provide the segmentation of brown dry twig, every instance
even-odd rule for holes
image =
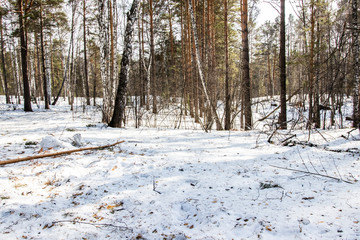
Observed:
[[[88,147],[70,150],[52,153],[37,155],[33,156],[29,156],[22,158],[13,159],[2,161],[0,161],[0,166],[19,162],[32,160],[41,158],[52,157],[57,156],[70,154],[76,152],[84,151],[89,150],[95,150],[107,148],[117,145],[126,141],[119,141],[117,142],[112,144],[101,146],[92,147]]]

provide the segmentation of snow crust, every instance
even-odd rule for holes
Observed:
[[[53,158],[47,158],[7,165],[0,167],[0,239],[287,239],[360,239],[360,187],[358,181],[360,174],[359,133],[348,128],[312,131],[292,131],[297,135],[293,139],[299,142],[310,140],[315,146],[297,144],[285,146],[281,145],[281,132],[272,138],[274,143],[268,143],[269,134],[260,129],[247,132],[237,131],[204,132],[200,130],[180,130],[157,128],[133,128],[113,129],[98,123],[101,119],[101,112],[89,107],[86,112],[71,112],[67,106],[57,106],[48,111],[39,109],[30,114],[19,110],[11,110],[4,103],[0,107],[0,156],[2,160],[79,148],[73,144],[75,134],[83,147],[99,146],[125,140],[122,144],[107,149],[80,152]],[[335,177],[352,183],[295,171],[281,169],[276,167],[297,169]]]

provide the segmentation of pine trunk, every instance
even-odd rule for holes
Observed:
[[[287,129],[287,121],[286,94],[286,39],[285,34],[286,36],[285,27],[285,0],[281,0],[281,10],[280,31],[280,58],[279,62],[280,74],[280,102],[281,108],[279,118],[280,128],[283,129]]]
[[[25,22],[24,24],[25,18],[24,20],[25,13],[23,7],[23,2],[22,0],[18,0],[18,4],[19,30],[20,39],[21,51],[21,55],[22,73],[23,81],[24,103],[24,111],[27,112],[32,112],[31,102],[31,98],[29,82],[28,75],[27,57],[28,47],[27,49],[26,35]]]
[[[252,127],[252,122],[251,99],[250,76],[249,57],[249,53],[248,30],[248,7],[247,0],[242,0],[241,22],[242,34],[242,47],[243,45],[242,52],[242,68],[243,84],[244,104],[245,130],[250,130]]]

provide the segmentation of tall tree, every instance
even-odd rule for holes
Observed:
[[[100,45],[100,67],[101,77],[103,88],[103,95],[102,118],[102,122],[109,123],[111,119],[112,109],[112,96],[113,94],[112,85],[110,81],[109,60],[110,53],[109,44],[109,24],[108,10],[108,0],[97,0],[98,16],[99,33]]]
[[[220,120],[217,114],[216,110],[216,106],[213,104],[211,102],[205,82],[202,64],[201,63],[199,47],[199,42],[197,32],[196,22],[192,5],[192,1],[188,0],[188,7],[191,20],[192,34],[193,32],[195,47],[195,59],[198,70],[199,76],[203,90],[203,92],[205,96],[207,104],[209,107],[211,113],[211,117],[214,118],[220,128],[218,128],[218,130],[222,130]],[[204,125],[206,132],[208,129]]]
[[[127,15],[127,22],[124,37],[124,48],[122,56],[120,73],[119,76],[119,83],[116,96],[114,111],[112,118],[108,126],[115,127],[121,127],[122,125],[126,105],[126,101],[125,97],[127,88],[129,67],[130,59],[132,51],[132,35],[134,28],[134,24],[136,20],[137,15],[137,11],[139,3],[139,0],[134,0],[130,9]]]
[[[43,83],[44,101],[45,105],[45,109],[50,109],[49,105],[50,103],[50,99],[48,90],[49,90],[47,86],[48,86],[48,78],[45,59],[46,55],[45,53],[44,38],[44,30],[43,15],[42,0],[40,0],[40,31],[41,51],[41,55],[42,71]]]
[[[153,99],[153,108],[152,110],[155,115],[157,112],[157,101],[156,97],[157,93],[157,82],[156,77],[155,52],[154,28],[153,17],[154,17],[153,10],[153,0],[149,0],[149,5],[150,25],[150,43],[151,71],[152,95]]]
[[[87,1],[83,0],[83,41],[84,47],[83,51],[84,57],[84,74],[85,80],[84,78],[85,87],[86,99],[87,105],[90,105],[90,96],[88,70],[87,50],[87,43],[86,24],[86,2]]]
[[[6,99],[6,103],[8,104],[10,103],[10,99],[8,85],[7,75],[7,71],[5,62],[4,45],[3,28],[3,20],[2,22],[4,12],[0,12],[0,38],[1,44],[0,42],[1,52],[2,72],[4,84],[4,88]]]
[[[23,0],[18,0],[17,3],[18,10],[19,30],[19,34],[21,49],[21,53],[22,75],[23,80],[24,102],[24,111],[28,112],[32,112],[31,101],[30,88],[28,74],[27,58],[28,50],[26,38],[26,27],[25,23],[27,12],[31,7],[32,1],[31,1],[30,5],[27,4],[25,5]]]
[[[281,109],[279,117],[280,128],[283,129],[287,129],[286,97],[286,44],[285,17],[285,0],[281,0],[280,15],[280,55],[279,59],[280,77],[280,101]]]
[[[230,130],[231,126],[231,102],[230,94],[229,71],[229,57],[228,28],[228,1],[224,0],[224,22],[225,42],[225,130]]]
[[[244,98],[243,96],[244,106],[245,128],[245,130],[250,130],[252,127],[252,122],[251,99],[250,76],[249,55],[249,51],[248,28],[248,0],[241,0],[241,20],[242,42],[242,66],[243,86],[243,90]]]
[[[360,108],[359,103],[360,105],[359,96],[359,45],[358,34],[359,36],[358,30],[359,32],[358,25],[358,7],[357,0],[352,0],[352,33],[353,43],[352,47],[353,55],[353,79],[354,83],[353,96],[353,126],[360,129]]]

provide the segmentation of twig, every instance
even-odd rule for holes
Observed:
[[[156,184],[155,177],[153,177],[153,191],[159,194],[163,194],[162,193],[156,190]]]
[[[332,179],[339,181],[345,182],[346,183],[353,184],[353,182],[348,181],[338,178],[327,175],[319,174],[320,173],[315,173],[307,171],[300,170],[296,169],[281,167],[272,165],[270,165],[271,167],[287,170],[291,171],[304,173],[312,175],[324,177]]]
[[[119,144],[124,142],[126,141],[118,141],[118,142],[111,144],[102,146],[90,147],[83,148],[70,150],[52,153],[45,154],[32,156],[28,156],[23,158],[12,159],[3,161],[0,161],[0,166],[19,162],[42,158],[51,157],[70,154],[76,152],[84,151],[89,150],[94,150],[108,148]]]
[[[106,227],[112,227],[117,228],[122,231],[131,231],[132,233],[132,229],[127,227],[114,225],[113,224],[99,223],[94,223],[81,221],[69,220],[58,220],[60,221],[56,221],[52,222],[50,226],[46,226],[49,228],[50,228],[54,225],[60,223],[71,223],[76,224],[74,223],[90,225],[97,227],[97,226]]]

